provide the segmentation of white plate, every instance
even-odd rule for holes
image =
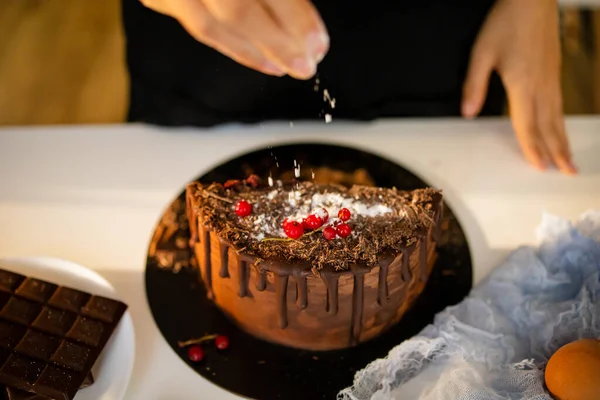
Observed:
[[[107,344],[93,370],[95,381],[93,385],[78,392],[74,400],[122,400],[126,391],[132,372],[135,354],[134,330],[130,313],[126,312],[111,339]],[[61,285],[112,298],[117,299],[116,292],[109,282],[95,272],[75,263],[59,259],[42,257],[34,257],[30,258],[20,258],[0,259],[0,268],[1,268]]]

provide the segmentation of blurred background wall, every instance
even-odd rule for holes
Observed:
[[[100,123],[116,123],[124,121],[127,104],[127,77],[124,58],[124,39],[120,17],[120,0],[0,0],[0,125]],[[565,111],[569,114],[600,114],[600,9],[594,10],[574,0],[565,0],[562,11],[563,55],[563,87],[565,99]]]

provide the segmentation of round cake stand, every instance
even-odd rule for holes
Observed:
[[[371,341],[350,349],[321,352],[311,352],[271,344],[248,335],[231,322],[207,299],[204,287],[195,268],[195,261],[187,245],[189,233],[185,211],[185,198],[183,192],[166,210],[156,228],[149,248],[146,271],[146,289],[149,305],[156,324],[167,342],[183,361],[209,381],[233,393],[252,399],[333,399],[340,390],[352,384],[355,372],[374,360],[385,356],[396,345],[416,334],[433,320],[434,315],[446,307],[458,303],[467,295],[472,286],[472,270],[470,252],[463,230],[450,209],[446,205],[444,222],[447,226],[438,249],[438,257],[426,287],[414,306],[399,323],[384,334]],[[425,182],[403,167],[375,155],[351,148],[319,144],[299,144],[269,148],[248,153],[218,166],[198,179],[203,182],[223,181],[244,177],[253,173],[265,178],[271,174],[275,180],[293,170],[294,160],[300,165],[303,177],[311,180],[312,172],[328,175],[335,181],[347,183],[358,182],[409,190],[428,186]],[[201,362],[193,363],[188,358],[186,348],[179,347],[178,342],[201,337],[208,334],[227,335],[231,344],[227,350],[218,351],[212,343],[204,344],[205,356]]]

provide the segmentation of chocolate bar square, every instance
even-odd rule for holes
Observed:
[[[37,359],[41,361],[48,361],[58,347],[61,341],[59,338],[41,333],[34,330],[28,330],[21,342],[14,348],[16,352],[34,359]]]
[[[15,292],[19,296],[39,303],[43,303],[47,301],[57,288],[57,285],[36,279],[32,278],[26,278],[21,284]]]
[[[29,325],[37,316],[42,306],[33,302],[15,297],[12,297],[3,308],[0,312],[0,317],[10,321],[25,325]]]
[[[11,352],[7,350],[0,348],[0,365],[3,365],[11,354]],[[1,399],[1,395],[0,397]]]
[[[85,377],[81,375],[81,373],[49,365],[48,365],[35,383],[34,387],[36,392],[37,393],[56,399],[66,398],[65,393],[72,397],[76,394],[82,383]]]
[[[113,323],[118,314],[120,307],[120,303],[114,300],[113,300],[98,296],[93,296],[88,302],[81,312],[83,315],[103,321],[109,323]]]
[[[7,387],[3,390],[5,390],[6,398],[2,398],[0,395],[0,399],[9,400],[47,400],[46,396],[41,396],[34,393],[24,391],[9,387]]]
[[[94,320],[90,318],[83,317],[79,317],[66,336],[68,338],[92,346],[97,346],[103,338],[104,330],[104,325],[102,322]]]
[[[11,297],[11,294],[9,293],[0,291],[0,309],[1,309],[7,304]]]
[[[16,354],[12,354],[0,369],[0,383],[20,389],[28,390],[38,378],[40,376],[46,365],[45,363],[38,361]]]
[[[61,344],[50,360],[59,365],[78,371],[82,371],[85,367],[86,363],[92,352],[90,348],[86,346],[65,340]]]
[[[0,320],[0,347],[8,350],[12,350],[21,340],[24,336],[27,330],[25,327],[7,322]]]
[[[3,291],[12,293],[21,283],[25,278],[24,276],[8,271],[4,270],[0,270],[0,291]]]
[[[74,289],[63,287],[59,287],[54,293],[48,302],[49,305],[72,312],[79,313],[90,297],[92,295]]]
[[[0,386],[0,400],[48,400],[48,397],[31,392],[29,392],[13,388],[12,387]],[[85,378],[80,388],[81,390],[90,386],[94,383],[94,377],[90,372]]]
[[[68,332],[77,318],[77,314],[72,313],[68,311],[60,310],[45,306],[42,311],[32,324],[33,327],[47,333],[63,336]]]

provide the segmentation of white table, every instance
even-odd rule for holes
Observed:
[[[390,121],[367,124],[296,124],[293,129],[287,124],[269,124],[247,128],[231,126],[210,131],[188,129],[170,130],[138,125],[0,129],[0,256],[49,255],[73,260],[97,270],[111,282],[131,308],[137,336],[136,364],[127,399],[138,400],[231,399],[235,397],[206,382],[179,360],[160,335],[151,317],[145,298],[144,273],[146,250],[154,225],[164,209],[188,181],[221,162],[246,151],[284,142],[329,142],[349,145],[370,151],[406,165],[437,187],[443,188],[447,199],[463,223],[472,248],[475,268],[475,281],[479,281],[516,246],[535,243],[535,229],[544,210],[572,218],[593,207],[600,208],[600,118],[570,118],[568,124],[573,150],[582,174],[576,177],[566,177],[556,172],[540,173],[526,165],[520,155],[508,121],[495,119],[469,122],[456,120]],[[292,168],[292,160],[287,160],[287,168]]]

